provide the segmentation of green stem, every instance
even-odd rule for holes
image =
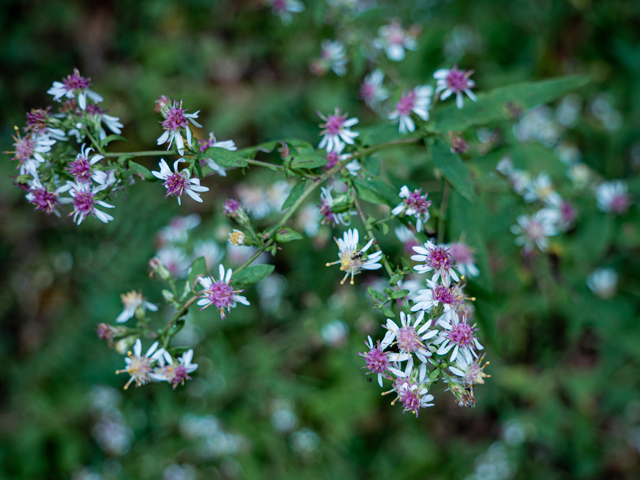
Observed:
[[[440,207],[438,225],[437,239],[437,243],[440,244],[444,241],[444,228],[447,217],[447,213],[449,197],[451,188],[449,183],[445,178],[444,180],[443,197],[442,202]]]
[[[105,153],[102,147],[99,142],[97,142],[91,133],[89,128],[85,124],[86,132],[87,134],[90,139],[97,150],[100,154],[106,157]]]
[[[280,165],[272,164],[270,163],[252,159],[245,158],[245,160],[248,164],[253,165],[269,168],[274,171],[278,171],[283,169],[284,168]]]
[[[365,228],[367,223],[365,217],[357,200],[358,199],[354,199],[354,203]],[[390,278],[393,276],[393,272],[383,252],[382,261],[385,268]],[[368,237],[374,240],[374,248],[378,251],[382,251],[373,233],[370,229],[366,229]]]

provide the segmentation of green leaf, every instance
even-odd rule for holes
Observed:
[[[196,175],[200,178],[204,177],[203,176],[202,167],[201,169],[200,160],[197,158],[195,158],[193,162],[193,165],[195,169],[196,173]]]
[[[377,144],[384,143],[395,140],[415,137],[415,134],[405,134],[399,133],[399,129],[398,125],[390,124],[384,124],[371,127],[365,127],[359,129],[360,134],[359,139],[365,146],[373,146]]]
[[[226,168],[243,167],[249,166],[244,158],[239,154],[220,147],[209,147],[201,157],[206,158],[210,158],[219,165]]]
[[[187,346],[184,346],[180,347],[173,347],[166,350],[175,358],[179,357],[180,356],[184,353],[192,349],[192,347]]]
[[[368,292],[371,297],[372,298],[381,302],[385,302],[386,304],[387,298],[380,292],[375,290],[371,287],[367,287]]]
[[[129,141],[124,137],[120,135],[117,135],[113,134],[108,136],[102,140],[100,142],[102,146],[105,146],[109,143],[114,140],[118,140],[123,141],[127,143],[129,143]]]
[[[452,186],[459,193],[470,202],[474,204],[474,197],[473,186],[469,172],[459,157],[451,152],[449,147],[441,138],[432,138],[429,142],[429,150],[431,158],[435,167],[439,169]]]
[[[391,298],[394,299],[399,299],[409,295],[410,291],[405,289],[403,289],[401,290],[395,291],[391,294]]]
[[[299,233],[287,227],[285,227],[278,230],[275,234],[275,238],[276,242],[282,243],[286,243],[291,241],[303,239],[303,236]]]
[[[475,125],[482,125],[511,118],[534,106],[553,101],[574,90],[585,85],[589,82],[589,77],[578,75],[557,78],[535,82],[527,82],[495,89],[487,93],[478,93],[476,103],[466,99],[464,109],[458,109],[454,101],[444,104],[432,112],[432,121],[438,130],[443,132],[464,130]]]
[[[289,195],[285,201],[283,205],[281,210],[283,211],[290,207],[302,196],[305,191],[306,185],[306,181],[304,180],[294,186],[291,190]]]
[[[188,277],[190,286],[193,286],[197,276],[204,276],[206,273],[206,261],[204,257],[199,257],[193,262],[190,268]]]
[[[384,196],[372,188],[369,183],[358,179],[353,179],[353,183],[357,194],[359,198],[369,203],[378,204],[388,204]]]
[[[134,172],[144,177],[148,181],[159,181],[159,179],[152,174],[150,170],[143,166],[129,159],[129,168]]]
[[[291,163],[291,168],[295,168],[298,169],[303,168],[307,168],[311,169],[323,166],[327,163],[326,159],[323,157],[312,155],[302,155],[293,159]]]
[[[394,318],[395,316],[394,312],[391,310],[387,308],[383,308],[382,310],[383,314],[390,318]]]
[[[256,265],[254,266],[250,266],[245,269],[232,277],[232,282],[237,285],[249,285],[254,284],[258,282],[266,277],[273,272],[275,267],[272,265]]]

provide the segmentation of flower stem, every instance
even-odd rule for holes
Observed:
[[[366,219],[362,210],[357,200],[358,199],[354,199],[354,203],[365,228],[367,223]],[[383,252],[382,261],[385,268],[390,278],[393,276],[393,272]],[[378,242],[373,233],[370,229],[366,229],[368,237],[374,240],[374,247],[377,251],[381,251]]]

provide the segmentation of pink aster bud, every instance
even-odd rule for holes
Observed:
[[[236,218],[241,210],[241,206],[239,201],[232,198],[230,198],[224,201],[223,207],[223,211],[226,217],[231,218]]]
[[[154,257],[149,261],[150,275],[151,278],[155,274],[163,280],[168,281],[171,279],[171,274],[168,269],[164,266],[158,257]]]
[[[166,109],[167,109],[171,102],[170,98],[164,95],[161,95],[155,102],[155,106],[154,111],[157,113],[161,113]]]

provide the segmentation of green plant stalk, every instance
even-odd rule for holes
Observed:
[[[366,219],[356,198],[354,198],[354,203],[365,228],[367,223]],[[390,278],[393,276],[393,271],[390,266],[383,252],[382,261],[385,268]],[[377,251],[381,251],[378,243],[373,233],[370,229],[366,229],[368,237],[374,240],[374,246]]]

